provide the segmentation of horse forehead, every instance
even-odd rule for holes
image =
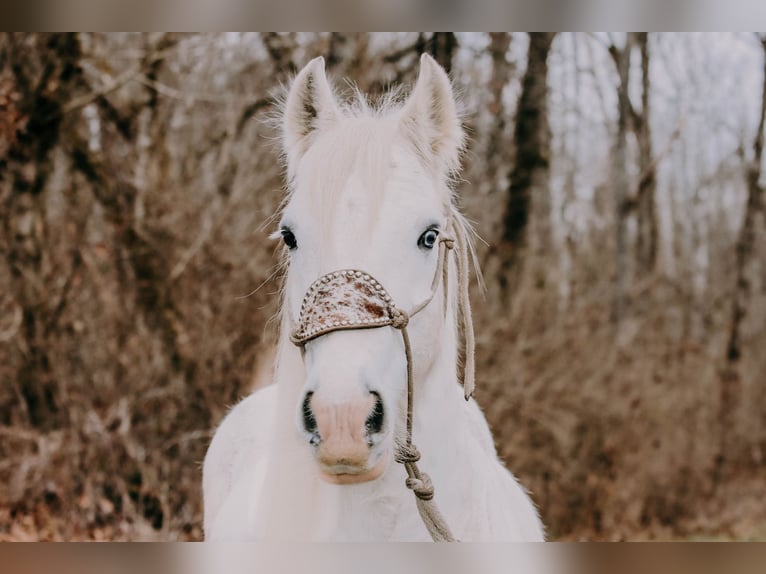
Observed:
[[[394,229],[407,220],[403,215],[423,211],[429,207],[431,198],[427,191],[429,187],[421,174],[399,160],[392,159],[384,169],[372,174],[359,166],[351,172],[345,183],[339,191],[336,201],[331,204],[339,220],[353,226],[360,227],[368,231],[375,230],[380,227]]]
[[[368,236],[377,233],[380,229],[394,231],[410,219],[405,215],[432,211],[440,202],[436,189],[412,152],[406,145],[390,142],[388,146],[373,145],[367,140],[362,140],[369,145],[351,149],[346,144],[338,146],[337,153],[328,154],[325,148],[310,158],[301,174],[293,199],[304,216],[309,217],[322,228],[330,231],[325,237],[363,233]],[[339,143],[334,139],[327,144]]]

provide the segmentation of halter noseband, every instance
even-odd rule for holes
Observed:
[[[396,307],[391,296],[376,279],[364,271],[353,269],[338,270],[324,275],[311,284],[303,299],[297,326],[290,334],[290,340],[302,350],[307,342],[334,331],[364,329],[391,326],[401,332],[404,345],[407,367],[407,408],[405,441],[397,440],[395,460],[404,465],[408,476],[405,484],[415,495],[419,512],[434,541],[455,541],[446,522],[433,501],[434,490],[430,477],[419,470],[417,463],[421,454],[412,442],[413,410],[413,366],[411,346],[407,328],[410,318],[424,309],[433,299],[439,287],[440,279],[444,287],[444,308],[446,313],[448,280],[448,255],[457,245],[458,291],[458,307],[463,320],[465,352],[463,382],[466,401],[472,396],[474,387],[474,341],[468,293],[468,263],[467,244],[461,226],[452,222],[455,238],[443,237],[439,239],[438,262],[428,297],[408,312]]]
[[[439,278],[443,276],[443,285],[447,286],[445,261],[448,251],[454,248],[454,239],[444,237],[439,240],[439,258],[437,268],[433,279],[429,296],[409,313],[395,306],[392,298],[378,281],[367,273],[359,270],[349,269],[331,272],[319,278],[310,286],[303,299],[297,328],[290,335],[291,341],[299,346],[330,332],[341,330],[353,330],[391,326],[397,329],[405,329],[410,317],[424,309],[436,294],[439,284]]]

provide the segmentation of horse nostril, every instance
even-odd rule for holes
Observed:
[[[374,390],[369,393],[375,397],[375,403],[365,422],[365,428],[368,436],[370,436],[382,432],[384,420],[384,412],[383,403],[379,394]]]
[[[310,435],[310,442],[312,445],[316,445],[320,442],[320,438],[316,419],[311,408],[311,400],[314,392],[307,392],[304,399],[302,407],[302,418],[304,429]]]

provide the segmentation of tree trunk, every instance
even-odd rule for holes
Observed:
[[[23,402],[21,409],[26,415],[28,424],[44,429],[55,428],[66,422],[66,412],[60,403],[58,384],[52,371],[47,340],[51,311],[49,301],[50,287],[45,255],[46,231],[45,190],[53,171],[52,152],[59,142],[64,118],[64,107],[72,98],[79,85],[81,49],[78,34],[22,34],[6,37],[3,61],[10,69],[19,97],[15,111],[22,120],[14,131],[0,175],[3,221],[5,262],[10,272],[13,295],[22,312],[21,340],[16,380]]]
[[[630,212],[628,167],[627,166],[627,137],[631,119],[631,107],[629,98],[630,76],[630,64],[632,44],[632,34],[628,33],[625,46],[621,51],[613,45],[611,49],[616,63],[619,78],[618,93],[618,120],[617,139],[613,154],[612,179],[614,183],[615,197],[615,279],[612,317],[615,324],[619,324],[624,312],[625,303],[627,242],[626,231],[627,218]]]
[[[494,189],[500,166],[508,159],[504,155],[505,150],[503,144],[503,140],[507,124],[503,102],[503,92],[509,81],[511,73],[511,65],[507,60],[507,54],[511,41],[511,35],[505,32],[500,33],[490,33],[490,45],[489,50],[492,61],[492,72],[489,84],[490,98],[488,110],[494,120],[488,139],[486,159],[489,173],[485,173]]]
[[[273,64],[275,77],[282,81],[286,80],[290,76],[296,73],[298,70],[293,60],[293,57],[296,46],[295,33],[282,34],[278,33],[265,33],[261,35],[263,43],[270,57]]]
[[[747,169],[746,177],[748,193],[743,222],[740,231],[735,250],[736,264],[736,279],[733,303],[730,335],[727,347],[727,358],[730,363],[736,363],[741,358],[741,329],[750,293],[750,287],[747,275],[747,267],[753,256],[753,251],[756,240],[756,222],[758,214],[763,212],[764,205],[763,200],[764,191],[760,184],[762,157],[764,142],[764,124],[766,120],[766,39],[763,39],[764,71],[761,112],[756,136],[753,144],[754,154],[752,163]]]
[[[766,37],[762,41],[764,73],[760,118],[753,146],[754,156],[751,164],[747,166],[746,179],[748,194],[743,221],[735,247],[735,286],[732,305],[732,315],[729,338],[726,351],[727,368],[722,370],[720,377],[718,421],[720,432],[719,451],[715,459],[713,478],[715,485],[723,482],[731,471],[733,439],[736,435],[732,430],[735,426],[742,399],[742,381],[736,365],[742,356],[741,338],[742,324],[746,316],[751,290],[748,275],[748,268],[753,258],[756,241],[756,223],[758,215],[764,213],[763,188],[759,185],[764,141],[764,124],[766,120]]]
[[[657,259],[658,229],[656,207],[656,168],[653,155],[651,135],[650,88],[650,59],[648,41],[648,33],[636,33],[636,43],[639,48],[641,56],[642,84],[642,109],[639,125],[635,127],[639,150],[639,179],[636,199],[637,217],[637,261],[639,271],[643,274],[654,272]]]
[[[446,32],[438,33],[433,33],[426,49],[445,70],[447,73],[451,73],[452,61],[458,46],[457,38],[453,32]]]
[[[551,138],[548,116],[547,60],[555,33],[529,33],[530,41],[527,66],[522,83],[522,89],[519,99],[514,135],[516,152],[513,166],[510,173],[510,183],[503,227],[502,240],[507,250],[505,269],[500,279],[504,286],[514,290],[517,281],[508,275],[518,275],[516,270],[527,242],[527,233],[533,197],[547,195],[550,170],[550,142]]]

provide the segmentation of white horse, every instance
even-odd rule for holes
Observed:
[[[467,307],[457,311],[468,298],[459,263],[467,261],[464,221],[455,208],[449,184],[459,165],[464,136],[449,79],[432,57],[422,56],[417,84],[404,103],[393,100],[374,110],[361,97],[352,105],[340,105],[326,78],[323,58],[314,59],[294,79],[286,101],[282,122],[289,192],[277,236],[285,242],[290,260],[284,288],[274,385],[256,391],[232,409],[216,432],[205,459],[203,475],[205,535],[208,540],[423,541],[436,538],[420,516],[434,517],[445,522],[454,538],[463,541],[543,541],[543,526],[528,495],[499,460],[486,420],[473,398],[467,402],[457,374],[460,318],[471,315]],[[431,477],[434,495],[431,501],[427,477],[412,474],[414,459],[404,466],[400,457],[407,439],[408,383],[412,385],[411,438],[421,449],[420,468]],[[345,278],[333,270],[362,270]],[[404,484],[423,495],[418,501]],[[395,309],[414,309],[408,315]]]

